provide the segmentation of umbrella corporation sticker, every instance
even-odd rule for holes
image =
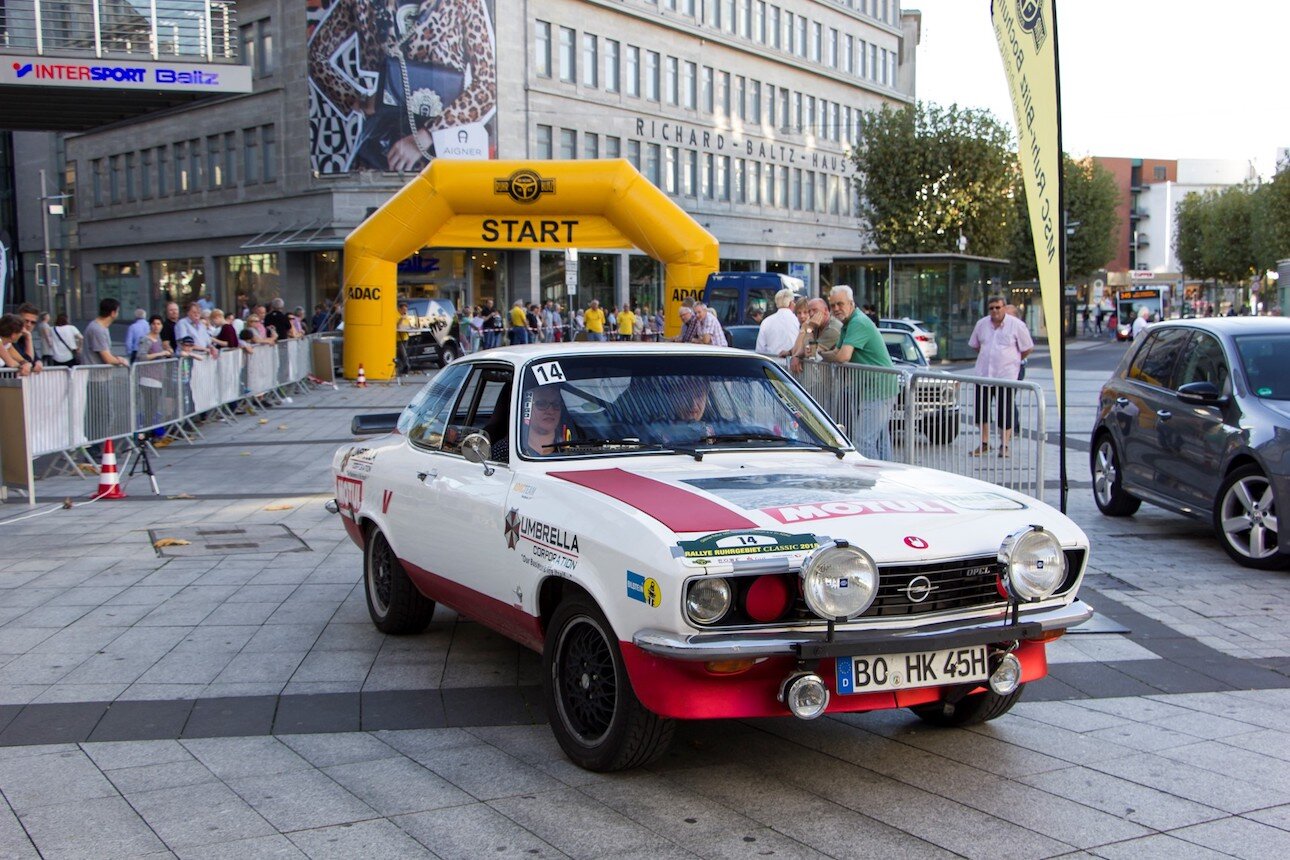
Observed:
[[[504,522],[504,533],[508,548],[514,550],[519,546],[522,561],[540,571],[554,575],[565,576],[577,569],[579,556],[579,538],[577,534],[554,525],[522,515],[514,508],[507,513]]]
[[[814,534],[791,534],[783,532],[764,530],[751,531],[730,531],[711,534],[695,540],[678,542],[678,552],[684,559],[715,559],[771,553],[793,553],[813,550],[819,544]]]

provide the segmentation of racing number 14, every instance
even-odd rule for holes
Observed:
[[[558,361],[555,361],[532,366],[532,371],[539,385],[545,385],[565,381],[565,376]]]

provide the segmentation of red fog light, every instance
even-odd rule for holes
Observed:
[[[785,577],[781,575],[764,575],[757,578],[749,587],[744,599],[744,611],[751,620],[762,623],[772,622],[782,617],[789,608],[791,599],[790,590]]]

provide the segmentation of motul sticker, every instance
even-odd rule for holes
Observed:
[[[337,476],[336,496],[338,507],[341,513],[348,513],[351,518],[355,518],[357,512],[362,505],[363,489],[363,482],[350,478]]]
[[[765,508],[760,509],[765,513],[785,524],[839,517],[879,514],[953,514],[956,510],[938,501],[898,499],[873,499],[862,501],[836,501]]]

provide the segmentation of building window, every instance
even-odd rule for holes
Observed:
[[[627,46],[625,75],[626,81],[626,94],[634,97],[640,97],[640,48],[632,45]]]
[[[259,181],[258,128],[243,129],[242,135],[243,139],[243,183],[249,185]]]
[[[630,164],[637,170],[641,170],[641,141],[630,138],[627,142],[627,158]]]
[[[620,43],[616,40],[606,39],[604,47],[604,89],[608,92],[618,93],[620,86],[620,78],[619,61]]]
[[[585,86],[595,88],[599,86],[598,76],[599,70],[598,39],[595,34],[583,33],[583,82]]]
[[[761,164],[757,161],[749,161],[746,183],[748,197],[747,202],[751,204],[759,204],[759,199],[761,176]]]
[[[591,132],[584,132],[583,137],[583,157],[589,159],[596,159],[600,157],[599,134]]]
[[[724,71],[719,73],[718,84],[718,92],[717,96],[719,108],[722,116],[727,117],[731,117],[731,73]]]
[[[575,30],[561,26],[559,34],[559,78],[561,82],[572,83],[576,82],[576,51]]]
[[[841,141],[839,105],[835,102],[829,104],[828,137],[835,141]]]
[[[695,110],[697,103],[697,64],[692,62],[686,62],[683,68],[682,88],[683,100],[683,105],[686,109]]]
[[[562,159],[577,159],[577,133],[574,129],[560,129],[560,150],[559,157]]]
[[[166,197],[169,193],[169,146],[163,145],[156,148],[156,184],[158,197]]]
[[[152,186],[154,163],[153,149],[149,148],[141,151],[139,176],[140,182],[140,198],[145,200],[152,198]]]
[[[667,56],[665,70],[665,89],[667,104],[676,106],[680,101],[679,62],[677,57]]]
[[[791,12],[785,9],[784,14],[784,49],[790,53],[795,53],[795,35],[796,31],[795,24],[796,16]]]
[[[767,206],[776,206],[776,169],[775,165],[767,165],[764,172],[765,184],[765,192],[762,196]],[[754,161],[754,165],[759,164]]]
[[[745,188],[746,170],[746,161],[742,158],[735,158],[733,165],[734,170],[733,179],[733,186],[734,202],[741,204],[746,202],[747,196]]]
[[[804,16],[798,15],[796,21],[796,53],[800,56],[804,58],[808,56],[807,33],[808,22]]]
[[[769,42],[772,47],[779,49],[782,44],[780,17],[781,12],[779,6],[771,5],[769,8],[766,26]]]
[[[224,183],[224,174],[222,162],[221,135],[211,135],[206,138],[206,163],[205,172],[209,190],[214,190],[222,187]]]
[[[730,156],[726,155],[717,156],[716,163],[716,178],[715,182],[717,199],[721,201],[729,201],[731,198],[730,175]]]
[[[714,112],[714,69],[709,66],[704,66],[702,70],[701,101],[703,111],[710,115]]]
[[[551,77],[552,69],[551,40],[551,23],[544,21],[536,20],[534,33],[535,51],[535,74],[539,77],[547,78]]]
[[[761,98],[761,82],[757,81],[750,81],[749,106],[749,114],[748,119],[755,124],[760,124],[762,111]]]
[[[842,70],[849,74],[854,72],[855,37],[846,34],[842,53]]]
[[[644,71],[645,79],[644,97],[648,100],[659,102],[660,96],[660,52],[646,51]]]
[[[275,182],[277,178],[277,155],[276,132],[275,125],[266,125],[261,127],[261,145],[263,163],[262,178],[265,183]]]
[[[137,199],[136,188],[136,156],[134,152],[124,154],[124,167],[125,175],[124,189],[125,201],[132,202]]]
[[[679,186],[678,172],[679,148],[672,146],[664,148],[664,190],[669,194],[677,195]]]
[[[1167,178],[1167,168],[1163,165],[1157,165],[1153,167],[1153,177],[1154,181],[1165,181]]]
[[[779,122],[786,132],[790,129],[792,121],[790,113],[790,96],[788,88],[779,88]]]
[[[190,190],[187,151],[188,146],[187,142],[182,141],[174,144],[174,183],[175,193],[179,194],[186,193]]]
[[[616,136],[605,136],[604,157],[608,159],[616,159],[621,157],[621,139]]]
[[[684,175],[684,188],[685,192],[688,196],[692,196],[696,194],[698,181],[698,152],[695,150],[688,150],[686,154],[685,170]]]
[[[869,56],[868,77],[872,80],[878,80],[878,46],[875,44],[869,44]]]
[[[265,18],[239,27],[243,62],[251,71],[253,79],[263,78],[274,74],[276,59],[274,53],[272,19]]]
[[[766,4],[765,0],[757,0],[754,11],[753,28],[753,39],[762,45],[766,43]]]
[[[553,159],[553,131],[550,125],[537,124],[536,128],[535,151],[535,157],[539,159]]]
[[[746,78],[741,75],[736,75],[735,80],[734,102],[735,114],[741,119],[746,119]]]
[[[660,184],[660,145],[656,143],[651,143],[646,146],[645,174],[648,179],[657,186]]]
[[[804,114],[803,110],[804,104],[803,94],[799,91],[795,91],[793,95],[794,110],[793,125],[795,132],[801,135],[804,131]]]
[[[803,188],[803,194],[802,209],[805,211],[815,211],[815,173],[811,171],[804,171],[802,184]]]

